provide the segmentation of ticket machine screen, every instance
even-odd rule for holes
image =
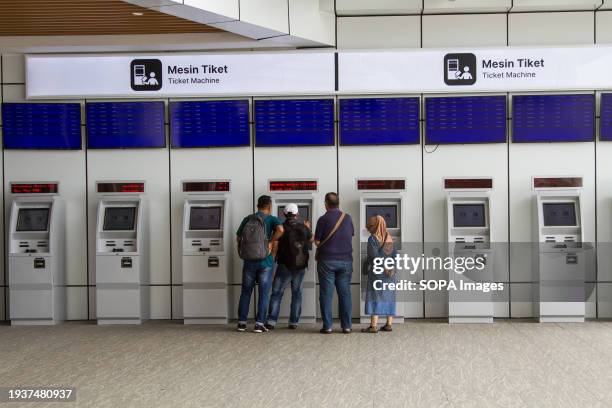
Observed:
[[[475,227],[479,227],[481,228],[486,226],[485,211],[485,204],[454,204],[453,207],[454,228]]]
[[[543,203],[544,226],[576,226],[576,216],[574,203]]]
[[[307,205],[298,205],[298,210],[299,220],[303,221],[308,220],[310,220],[310,207]],[[285,206],[279,206],[278,209],[278,216],[282,223],[283,222],[285,221],[285,216],[284,212],[285,210]]]
[[[215,206],[213,207],[192,207],[190,213],[189,230],[221,230],[221,213],[222,209],[221,206]]]
[[[25,209],[23,208],[19,209],[16,230],[18,232],[46,231],[48,227],[49,213],[49,208],[31,208]]]
[[[135,223],[136,207],[108,207],[105,211],[103,230],[108,231],[127,231],[134,230]]]
[[[398,228],[397,212],[398,208],[394,205],[366,205],[366,221],[373,216],[380,215],[384,218],[386,222],[387,228]]]

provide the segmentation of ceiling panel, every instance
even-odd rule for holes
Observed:
[[[375,1],[369,0],[336,0],[336,11],[338,16],[378,15],[403,14],[419,14],[422,10],[422,0],[379,0]]]
[[[512,4],[511,0],[424,0],[424,13],[432,14],[441,13],[477,13],[482,12],[486,13],[495,12],[505,12],[509,10]]]
[[[153,10],[144,8],[118,0],[0,0],[0,36],[39,36],[62,35],[101,35],[134,34],[191,33],[203,33],[222,32],[219,29],[169,15]]]
[[[558,11],[581,10],[592,10],[596,9],[602,5],[602,0],[514,0],[512,11]]]

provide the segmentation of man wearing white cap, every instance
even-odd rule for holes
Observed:
[[[285,220],[283,225],[284,233],[279,240],[278,248],[276,259],[278,265],[272,286],[272,294],[270,300],[266,328],[272,330],[276,325],[285,288],[290,282],[292,292],[289,323],[289,329],[297,329],[301,312],[302,290],[302,282],[308,265],[309,251],[312,247],[313,235],[310,228],[309,220],[300,220],[299,209],[296,204],[290,203],[285,206],[284,210]]]

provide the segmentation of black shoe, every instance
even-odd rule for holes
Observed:
[[[254,327],[253,332],[256,333],[264,333],[269,331],[266,327],[262,325],[256,324]]]
[[[298,326],[297,324],[289,324],[288,327],[288,329],[295,330],[299,327]]]
[[[331,334],[332,332],[332,330],[330,329],[326,329],[322,328],[321,330],[320,328],[320,333],[325,334]]]
[[[342,331],[343,334],[349,334],[351,333],[351,329],[349,328],[343,328]]]
[[[247,327],[246,324],[240,323],[237,326],[237,331],[242,332],[246,331]]]
[[[265,327],[266,329],[270,330],[274,330],[275,326],[270,324],[266,324]]]

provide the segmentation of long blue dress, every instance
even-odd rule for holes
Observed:
[[[396,294],[394,290],[375,290],[373,284],[375,280],[380,280],[384,283],[396,282],[396,273],[389,277],[386,273],[376,274],[373,271],[373,262],[374,258],[381,257],[385,258],[390,257],[395,257],[396,253],[395,249],[390,255],[387,255],[378,241],[375,236],[370,236],[367,245],[367,261],[368,269],[367,286],[365,302],[365,315],[392,316],[396,315]]]

